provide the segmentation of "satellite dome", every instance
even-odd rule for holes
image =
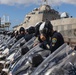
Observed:
[[[64,12],[61,14],[61,18],[68,18],[69,17],[68,13]]]

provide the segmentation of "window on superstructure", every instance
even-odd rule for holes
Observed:
[[[38,11],[38,8],[35,8],[34,11]]]
[[[28,20],[31,18],[29,15]]]
[[[30,13],[33,14],[35,14],[35,12]]]
[[[42,11],[37,14],[42,14],[43,12]]]

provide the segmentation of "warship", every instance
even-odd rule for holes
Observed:
[[[70,16],[65,12],[60,15],[59,12],[53,9],[47,4],[47,0],[44,0],[45,4],[43,4],[38,8],[36,8],[31,12],[26,15],[23,23],[17,26],[13,27],[15,31],[20,29],[20,27],[24,27],[25,29],[29,27],[30,26],[35,26],[37,22],[45,21],[46,19],[50,20],[53,26],[54,26],[54,30],[55,30],[61,33],[64,37],[65,42],[67,42],[60,46],[60,47],[51,54],[51,51],[46,49],[44,51],[44,49],[40,47],[40,42],[38,45],[34,46],[33,46],[35,42],[36,38],[37,37],[33,36],[27,41],[27,39],[23,37],[22,37],[17,41],[18,40],[14,37],[8,36],[10,35],[5,35],[1,34],[0,37],[0,75],[66,75],[76,75],[76,50],[75,50],[70,46],[75,46],[76,42],[75,38],[76,36],[76,18],[72,18],[72,16]],[[4,24],[4,28],[5,28],[9,27],[10,23],[11,22],[7,22],[8,26],[7,27],[5,22]],[[22,51],[25,50],[24,54],[22,54]],[[70,44],[68,45],[67,43],[68,43]],[[30,35],[32,34],[27,34]],[[24,45],[21,45],[22,44]]]
[[[23,23],[19,25],[13,27],[14,30],[19,30],[20,27],[25,27],[26,28],[30,26],[35,26],[36,24],[37,23],[43,21],[47,20],[46,19],[50,20],[53,26],[54,26],[54,30],[56,30],[60,32],[60,34],[61,32],[64,37],[66,43],[67,41],[71,46],[75,46],[76,42],[75,40],[76,38],[76,18],[74,18],[71,16],[69,16],[69,14],[65,12],[61,13],[63,14],[59,14],[59,12],[54,9],[49,5],[48,6],[48,1],[47,0],[43,0],[42,6],[41,4],[39,8],[34,8],[34,10],[33,10],[25,16]]]

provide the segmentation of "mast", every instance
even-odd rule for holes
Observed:
[[[48,0],[42,0],[42,3],[48,5]]]

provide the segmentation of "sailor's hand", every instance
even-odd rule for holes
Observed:
[[[35,43],[34,43],[33,47],[34,47],[40,43],[37,42]]]

